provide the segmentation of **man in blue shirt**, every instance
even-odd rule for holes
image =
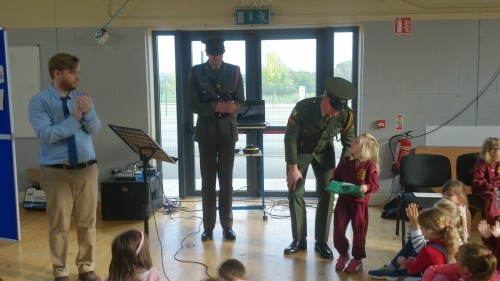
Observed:
[[[73,215],[77,225],[77,237],[79,251],[76,258],[80,280],[89,281],[101,281],[100,277],[94,272],[95,266],[94,262],[96,238],[96,214],[98,191],[98,168],[96,164],[92,135],[96,135],[101,127],[101,122],[97,115],[91,97],[85,92],[76,91],[80,77],[79,58],[65,53],[60,53],[53,56],[49,61],[49,71],[53,84],[47,89],[32,97],[29,104],[29,119],[36,133],[39,142],[40,184],[47,197],[47,212],[49,223],[49,240],[50,252],[53,263],[53,275],[55,281],[69,281],[68,253],[69,249],[70,223]]]

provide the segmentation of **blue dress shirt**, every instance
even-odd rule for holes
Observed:
[[[41,165],[64,164],[70,164],[66,138],[74,135],[76,143],[78,159],[78,163],[83,163],[95,159],[95,152],[91,136],[97,134],[101,127],[101,122],[97,115],[93,103],[90,110],[82,115],[80,122],[71,115],[65,120],[63,109],[63,103],[61,99],[61,95],[52,85],[49,88],[32,97],[29,103],[29,119],[34,129],[39,141],[39,162]],[[80,94],[75,90],[69,93],[68,107],[71,114],[73,110],[73,104],[74,98]]]

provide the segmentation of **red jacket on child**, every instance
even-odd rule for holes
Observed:
[[[447,263],[447,258],[445,254],[435,247],[430,244],[435,243],[445,248],[445,242],[441,240],[428,240],[427,245],[422,248],[414,261],[407,261],[404,265],[408,270],[410,274],[414,275],[422,273],[429,267],[433,265],[439,265]]]

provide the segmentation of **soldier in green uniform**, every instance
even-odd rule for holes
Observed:
[[[198,142],[200,158],[200,166],[202,181],[202,200],[204,233],[202,233],[201,241],[213,240],[213,230],[215,226],[217,201],[216,194],[216,179],[218,175],[219,185],[219,217],[225,240],[236,240],[236,234],[232,229],[233,219],[232,212],[233,188],[232,184],[235,149],[235,144],[238,138],[236,115],[241,105],[244,101],[244,91],[241,73],[238,66],[223,62],[224,45],[222,39],[213,38],[202,42],[206,45],[207,62],[192,67],[189,79],[188,89],[189,93],[189,107],[192,112],[198,114],[198,118],[194,136],[194,140]]]
[[[316,211],[315,224],[315,251],[319,253],[322,258],[333,259],[333,253],[327,244],[332,215],[334,196],[325,189],[328,184],[335,166],[335,153],[332,139],[339,136],[343,147],[342,154],[344,157],[355,138],[355,131],[353,123],[353,110],[347,106],[347,101],[355,97],[356,89],[348,80],[332,76],[325,81],[325,92],[323,96],[304,99],[297,103],[288,120],[285,136],[285,151],[287,167],[287,179],[289,206],[290,210],[293,241],[284,251],[284,255],[291,255],[307,249],[306,235],[307,231],[305,202],[303,198],[305,190],[305,180],[309,165],[311,165],[316,178],[316,188],[319,200]]]

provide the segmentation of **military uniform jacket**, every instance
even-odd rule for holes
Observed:
[[[244,93],[242,77],[238,66],[222,62],[217,75],[208,62],[193,66],[190,73],[188,86],[189,98],[189,109],[194,113],[198,114],[194,138],[197,142],[217,144],[233,143],[238,140],[238,136],[236,118],[236,114],[222,114],[213,111],[213,104],[220,101],[233,101],[239,103],[244,103]]]
[[[302,173],[303,169],[315,158],[325,169],[333,169],[335,166],[335,154],[333,144],[333,138],[340,134],[341,136],[341,143],[343,147],[342,156],[346,156],[347,148],[349,148],[355,139],[355,132],[353,122],[353,113],[352,109],[341,112],[336,116],[330,118],[324,126],[322,119],[321,102],[322,96],[308,98],[298,102],[289,117],[285,134],[285,160],[288,165],[297,164]]]

